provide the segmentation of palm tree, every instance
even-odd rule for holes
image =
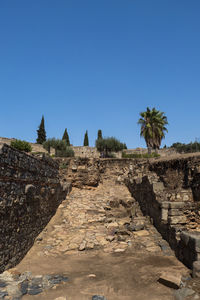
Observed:
[[[148,153],[151,154],[151,149],[155,149],[156,153],[160,146],[162,140],[165,136],[165,132],[168,132],[166,127],[165,127],[168,123],[167,118],[164,113],[164,112],[159,111],[154,108],[151,110],[148,106],[146,112],[141,112],[140,114],[141,118],[138,120],[138,124],[142,126],[141,127],[140,136],[144,138],[148,148]]]

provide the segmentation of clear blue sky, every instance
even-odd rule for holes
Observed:
[[[1,103],[0,118],[0,136],[19,138],[34,142],[36,138],[36,131],[44,113],[47,136],[61,138],[65,128],[69,129],[70,141],[75,145],[82,145],[85,130],[88,129],[90,145],[94,145],[98,129],[102,129],[103,136],[114,136],[126,143],[129,148],[145,146],[144,142],[140,137],[137,122],[140,112],[145,110],[147,106],[154,107],[166,113],[169,122],[168,133],[163,143],[169,145],[176,141],[187,142],[200,138],[200,17],[200,0],[194,0],[55,0],[0,0],[0,99]]]

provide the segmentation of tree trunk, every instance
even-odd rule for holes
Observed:
[[[151,155],[152,147],[148,146],[148,154]]]

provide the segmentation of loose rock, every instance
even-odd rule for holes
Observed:
[[[175,289],[179,289],[179,288],[181,284],[181,274],[174,274],[167,272],[163,272],[159,279],[158,278],[158,282],[159,282],[168,287]]]

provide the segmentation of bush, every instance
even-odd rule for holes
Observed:
[[[160,157],[160,155],[155,152],[153,152],[150,154],[147,153],[143,154],[131,153],[133,154],[128,154],[124,152],[122,152],[122,158],[136,158],[134,159],[139,158],[153,158]]]
[[[64,148],[66,149],[58,150],[56,150],[56,157],[74,157],[74,152],[72,148],[68,147]]]
[[[104,157],[110,157],[110,153],[112,152],[116,152],[120,151],[124,149],[126,149],[126,144],[120,142],[120,141],[113,137],[107,137],[109,138],[97,139],[95,144],[98,151],[102,153]]]
[[[177,152],[182,153],[186,153],[199,152],[200,150],[200,143],[196,142],[192,142],[188,144],[181,143],[177,142],[177,143],[172,144],[171,148],[174,148]]]
[[[22,140],[17,140],[17,139],[13,141],[12,140],[10,146],[18,150],[26,152],[31,152],[32,150],[32,149],[31,145],[27,142]]]
[[[54,148],[55,150],[55,157],[74,157],[74,152],[72,148],[67,146],[65,140],[61,140],[53,138],[51,139],[49,139],[43,143],[43,147],[50,153],[50,147]]]

